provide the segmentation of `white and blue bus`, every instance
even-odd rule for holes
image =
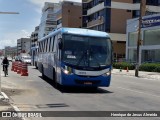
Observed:
[[[38,44],[39,45],[38,52],[38,68],[41,73],[42,73],[42,77],[47,77],[53,80],[57,83],[64,86],[81,86],[96,87],[103,86],[108,87],[110,84],[111,78],[111,74],[112,52],[112,47],[110,38],[108,34],[104,32],[92,30],[77,28],[61,28],[52,32],[48,35],[41,39]]]

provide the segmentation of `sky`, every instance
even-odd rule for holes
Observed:
[[[18,12],[21,14],[0,14],[0,49],[4,49],[5,46],[10,46],[12,47],[17,45],[17,39],[30,37],[31,33],[34,31],[35,27],[39,25],[40,23],[41,15],[41,11],[44,4],[44,2],[54,2],[56,3],[60,1],[61,0],[0,0],[0,12]],[[67,0],[70,1],[81,2],[81,0]]]

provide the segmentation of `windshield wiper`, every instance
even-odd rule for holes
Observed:
[[[90,57],[96,58],[95,59],[96,63],[98,64],[99,68],[102,68],[100,63],[97,61],[99,61],[95,55],[94,57],[92,50],[90,50]]]
[[[87,54],[86,50],[85,52],[84,50],[83,53],[81,57],[77,63],[76,65],[79,66],[79,64],[80,64],[83,59],[84,61],[84,66],[86,66],[86,62],[84,58]]]

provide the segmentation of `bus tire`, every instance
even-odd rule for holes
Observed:
[[[56,88],[58,88],[58,84],[56,80],[56,75],[55,68],[53,68],[53,80]]]
[[[42,78],[45,79],[46,79],[46,76],[44,74],[44,69],[42,65]]]
[[[56,81],[56,75],[54,67],[53,69],[53,81],[57,82]]]
[[[37,70],[38,69],[37,62],[35,62],[35,66]]]

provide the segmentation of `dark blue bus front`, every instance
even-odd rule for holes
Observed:
[[[111,75],[111,63],[112,51],[111,42],[109,38],[107,37],[99,37],[83,36],[67,34],[64,34],[62,40],[63,44],[63,48],[61,50],[61,61],[59,64],[61,68],[60,80],[60,84],[62,85],[69,86],[92,86],[96,87],[100,86],[104,86],[108,87],[110,85]]]
[[[69,65],[61,65],[63,66],[61,70],[61,84],[67,86],[85,86],[96,87],[101,86],[108,87],[110,85],[111,75],[111,67],[109,66],[104,68],[100,70],[97,69],[93,70],[95,69],[89,70],[82,70],[74,69],[74,67],[69,67]]]

